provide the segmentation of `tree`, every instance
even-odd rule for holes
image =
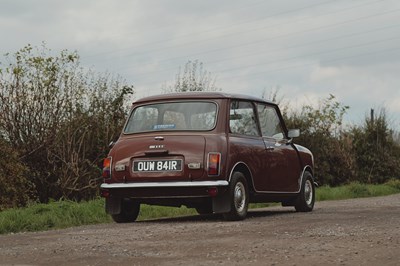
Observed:
[[[356,154],[356,158],[359,175],[359,181],[370,183],[382,183],[387,181],[392,178],[399,177],[400,169],[400,146],[396,141],[396,136],[393,130],[389,129],[385,111],[382,109],[377,117],[373,115],[369,118],[365,118],[364,125],[353,127],[351,131],[352,143],[353,148]]]
[[[119,77],[115,77],[105,74],[100,75],[80,67],[78,53],[65,50],[57,56],[48,55],[52,52],[43,45],[40,49],[34,49],[29,45],[12,55],[7,56],[9,64],[0,70],[0,104],[2,111],[0,115],[0,134],[18,154],[20,160],[29,170],[29,178],[34,185],[36,195],[42,203],[51,198],[57,199],[62,197],[72,199],[84,199],[92,197],[97,193],[100,170],[98,165],[105,155],[108,148],[108,143],[118,135],[125,119],[126,111],[124,107],[124,99],[133,93],[133,88],[125,84]]]
[[[175,85],[171,86],[164,85],[163,90],[168,93],[173,92],[178,92],[201,91],[217,91],[221,89],[215,86],[216,77],[211,74],[211,72],[204,70],[203,63],[199,62],[198,60],[192,61],[189,60],[185,65],[182,74],[182,69],[180,68],[175,80]]]

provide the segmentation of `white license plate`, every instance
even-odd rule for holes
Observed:
[[[174,171],[182,171],[182,160],[141,160],[137,161],[134,161],[133,166],[133,172],[158,172],[169,171],[167,172]]]

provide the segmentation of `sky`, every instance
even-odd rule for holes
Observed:
[[[0,54],[14,53],[26,45],[40,46],[44,41],[50,50],[57,52],[65,49],[78,52],[83,67],[120,76],[135,88],[135,98],[162,93],[161,88],[166,85],[173,85],[178,72],[189,60],[203,62],[203,68],[215,77],[215,85],[225,92],[248,94],[260,97],[264,93],[276,91],[283,101],[295,109],[305,104],[317,106],[319,100],[327,98],[332,93],[341,104],[351,106],[344,119],[351,124],[362,124],[370,109],[385,110],[392,128],[400,131],[400,0],[282,0],[203,0],[199,1],[171,0],[118,0],[72,0],[68,1],[48,0],[25,1],[19,0],[0,0]]]

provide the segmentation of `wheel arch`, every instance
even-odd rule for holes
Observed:
[[[315,186],[318,187],[319,185],[314,174],[314,170],[313,170],[312,166],[308,165],[306,165],[303,169],[300,180],[299,181],[300,186],[301,184],[305,173],[308,172],[311,174],[311,177]]]
[[[253,177],[251,172],[247,164],[241,161],[242,162],[237,162],[232,168],[230,172],[229,179],[228,181],[230,182],[234,172],[238,172],[236,171],[243,173],[246,179],[249,191],[254,192],[254,188]]]
[[[313,210],[315,202],[316,195],[315,193],[315,189],[318,185],[315,180],[312,169],[311,167],[304,167],[300,181],[300,189],[298,194],[294,202],[294,206],[297,212],[309,212]]]

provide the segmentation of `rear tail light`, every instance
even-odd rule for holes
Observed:
[[[220,170],[221,154],[219,153],[213,152],[208,154],[208,175],[218,175],[220,174]]]
[[[108,157],[104,159],[103,164],[103,169],[102,176],[104,179],[108,179],[111,178],[111,172],[112,158],[110,157]]]

